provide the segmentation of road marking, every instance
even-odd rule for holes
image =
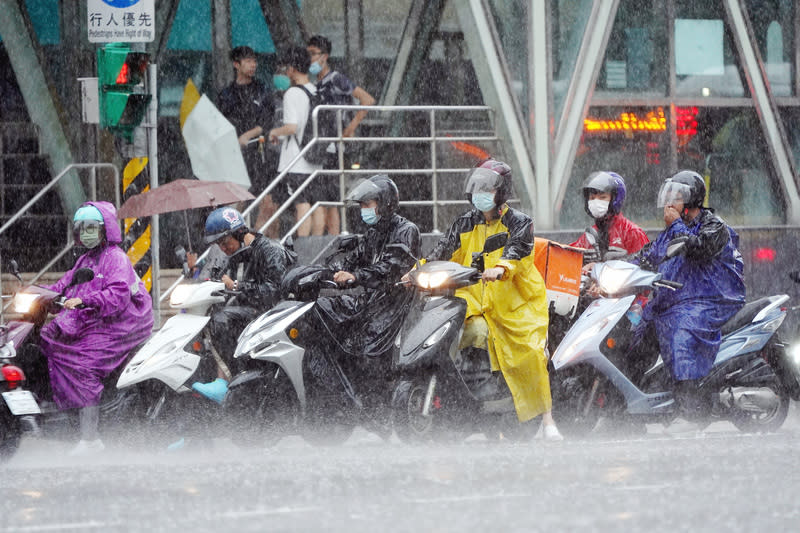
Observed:
[[[228,518],[238,518],[254,516],[300,513],[321,511],[324,508],[317,506],[313,507],[296,507],[292,508],[288,507],[281,507],[270,509],[256,509],[248,511],[234,512],[220,513],[220,516]]]
[[[423,504],[449,503],[467,501],[499,500],[511,498],[529,498],[533,496],[532,494],[522,493],[517,493],[513,494],[503,493],[504,494],[488,495],[477,495],[458,497],[445,497],[421,499],[404,499],[405,502]]]
[[[10,527],[3,530],[7,532],[20,532],[43,531],[77,530],[94,529],[105,529],[123,525],[120,523],[111,523],[91,521],[91,522],[70,523],[48,524],[43,524],[37,525]]]

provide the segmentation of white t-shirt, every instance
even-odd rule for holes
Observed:
[[[284,136],[282,142],[278,170],[283,171],[300,151],[300,144],[303,139],[304,131],[309,118],[310,103],[308,97],[304,91],[298,87],[291,87],[283,95],[283,124],[296,124],[297,128],[294,136]],[[303,158],[296,162],[289,172],[303,174],[310,174],[317,170],[323,169],[321,165],[313,165]],[[316,94],[316,86],[310,82],[303,86],[312,94]]]

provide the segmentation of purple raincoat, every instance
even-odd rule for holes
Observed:
[[[103,380],[124,361],[131,350],[149,337],[153,325],[152,300],[143,283],[136,274],[126,254],[117,245],[122,240],[114,206],[107,202],[86,202],[100,210],[104,219],[106,238],[101,244],[79,257],[75,265],[51,289],[60,293],[68,285],[77,269],[90,267],[96,275],[92,281],[69,288],[65,293],[66,298],[81,298],[86,308],[61,311],[41,332],[41,348],[48,361],[49,372],[54,402],[61,409],[98,405],[103,389]]]

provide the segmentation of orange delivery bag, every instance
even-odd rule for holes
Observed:
[[[563,316],[572,316],[577,308],[580,293],[581,273],[583,261],[583,249],[561,244],[544,238],[535,237],[534,250],[534,261],[535,265],[544,279],[548,301],[548,307],[556,313]]]

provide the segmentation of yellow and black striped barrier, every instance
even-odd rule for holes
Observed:
[[[150,216],[141,218],[124,218],[124,233],[122,246],[134,267],[137,274],[143,281],[148,291],[151,291],[152,283],[151,229]],[[123,202],[132,196],[148,191],[150,182],[147,157],[132,158],[123,169]]]

